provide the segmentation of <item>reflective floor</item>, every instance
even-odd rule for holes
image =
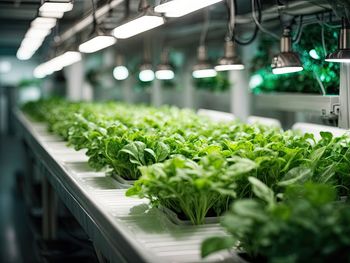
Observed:
[[[20,145],[14,137],[0,135],[0,263],[7,263],[38,262],[35,251],[35,242],[33,234],[30,228],[28,213],[26,211],[24,204],[23,197],[18,189],[16,181],[21,171],[23,172],[23,164],[21,156]]]

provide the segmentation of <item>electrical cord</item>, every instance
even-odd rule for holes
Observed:
[[[275,34],[262,26],[262,25],[258,20],[256,16],[255,4],[255,0],[251,0],[252,14],[253,19],[255,23],[259,28],[261,31],[267,34],[268,34],[274,38],[278,40],[280,40],[280,37]]]
[[[208,32],[210,21],[210,16],[209,9],[206,9],[204,13],[204,22],[203,27],[200,38],[200,42],[199,44],[200,46],[204,46],[205,44],[206,37]]]
[[[300,15],[299,17],[299,21],[296,36],[295,34],[295,38],[292,39],[292,42],[296,42],[297,40],[298,39],[299,39],[302,33],[303,25],[302,27],[303,23],[303,15]]]
[[[227,37],[228,39],[229,37],[232,41],[233,40],[240,45],[248,45],[252,43],[256,38],[259,30],[258,26],[255,24],[254,30],[252,35],[249,38],[245,40],[239,39],[235,33],[236,32],[232,32],[231,38],[229,34]],[[228,22],[229,26],[231,21],[232,21],[232,14],[236,14],[237,7],[237,3],[236,1],[232,1],[231,6],[233,6],[234,10],[233,13],[230,7],[229,2],[231,0],[228,0],[226,3],[228,14]],[[261,19],[261,9],[259,6],[258,11],[258,20],[260,23]],[[260,0],[258,0],[257,3],[260,7]]]
[[[97,28],[97,23],[96,12],[96,8],[94,0],[91,0],[92,4],[92,8],[93,22],[93,32],[95,32]]]

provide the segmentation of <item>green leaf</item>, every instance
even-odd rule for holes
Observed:
[[[252,189],[255,195],[261,199],[265,201],[269,204],[274,204],[275,200],[273,191],[262,182],[256,178],[254,177],[249,177],[248,179],[249,181],[252,185]]]
[[[233,238],[229,236],[227,237],[212,237],[207,239],[202,243],[201,250],[201,255],[203,258],[213,253],[221,250],[230,249],[236,244],[236,240]]]
[[[301,183],[311,179],[312,174],[313,174],[311,169],[306,167],[295,167],[288,171],[281,181],[277,183],[280,186],[286,186],[291,185],[297,183]]]

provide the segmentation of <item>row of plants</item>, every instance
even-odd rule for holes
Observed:
[[[349,208],[347,202],[339,202],[349,195],[350,179],[350,138],[345,136],[341,137],[333,137],[331,133],[322,132],[320,141],[316,141],[313,135],[281,130],[260,125],[247,125],[239,122],[215,123],[190,111],[167,106],[156,108],[143,105],[130,105],[112,102],[104,103],[69,102],[57,99],[28,103],[22,109],[35,120],[47,122],[50,131],[61,136],[77,149],[87,149],[90,166],[97,170],[106,169],[110,173],[128,180],[138,180],[125,192],[129,196],[137,196],[150,199],[152,205],[172,210],[181,218],[189,220],[194,224],[204,224],[206,217],[223,215],[222,224],[228,231],[228,237],[215,237],[203,242],[203,257],[220,249],[234,248],[248,253],[250,259],[262,259],[273,262],[299,262],[303,259],[320,258],[319,262],[331,255],[345,251],[349,245],[348,239],[340,234],[350,230],[349,219],[344,211]],[[347,254],[343,253],[345,259]]]

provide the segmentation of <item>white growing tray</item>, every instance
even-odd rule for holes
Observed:
[[[236,254],[227,252],[216,253],[203,261],[200,256],[200,245],[204,239],[208,237],[226,234],[219,224],[210,224],[198,226],[186,225],[176,225],[159,209],[149,207],[148,200],[126,197],[124,187],[103,172],[94,172],[87,164],[87,158],[84,151],[77,151],[68,147],[59,137],[49,134],[43,124],[33,122],[21,112],[17,110],[16,117],[19,126],[20,134],[32,150],[37,158],[49,170],[46,176],[57,194],[79,222],[96,246],[110,262],[203,262],[240,262]]]

